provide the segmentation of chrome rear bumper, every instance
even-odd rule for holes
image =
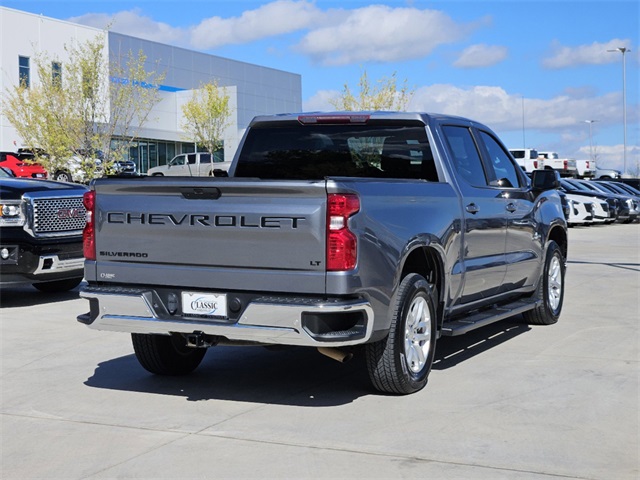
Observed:
[[[88,286],[81,290],[80,296],[89,300],[91,307],[90,313],[78,316],[78,320],[93,329],[146,334],[161,334],[202,332],[206,335],[218,336],[233,341],[243,341],[272,344],[307,346],[327,346],[338,347],[365,343],[371,336],[373,328],[373,310],[370,304],[362,299],[336,300],[323,300],[304,298],[288,298],[282,302],[276,297],[260,297],[248,303],[236,320],[197,318],[169,314],[158,302],[154,290]],[[351,318],[355,315],[359,318],[358,325],[351,325],[345,330],[332,331],[318,334],[305,327],[303,316],[320,317]]]

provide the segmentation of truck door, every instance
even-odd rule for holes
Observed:
[[[212,155],[209,153],[198,153],[198,160],[197,164],[198,170],[197,176],[210,176],[210,172],[212,171]]]
[[[500,143],[491,133],[478,130],[480,142],[485,147],[484,151],[489,169],[490,185],[498,191],[504,200],[504,214],[508,220],[505,251],[506,273],[500,292],[506,292],[535,283],[539,275],[540,259],[542,252],[542,241],[536,233],[536,227],[537,223],[534,218],[534,200],[527,186],[526,180]]]
[[[168,166],[167,175],[176,176],[189,176],[189,167],[187,163],[187,154],[182,154],[174,157],[170,162]]]
[[[505,201],[500,191],[490,186],[478,147],[472,135],[471,129],[465,126],[449,125],[442,128],[450,150],[458,184],[463,197],[464,230],[461,267],[464,277],[463,291],[459,303],[473,302],[497,294],[503,281],[506,272],[505,253],[505,246],[507,231],[507,218],[505,214]]]

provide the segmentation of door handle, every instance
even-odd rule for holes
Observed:
[[[474,203],[473,203],[466,205],[466,210],[468,213],[475,214],[479,211],[479,207]]]
[[[515,212],[517,209],[516,205],[514,203],[510,203],[506,205],[506,210],[510,212],[511,213]]]

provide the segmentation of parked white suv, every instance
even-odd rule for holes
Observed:
[[[222,170],[227,171],[232,163],[223,161],[222,155],[217,153],[213,154],[205,152],[178,154],[166,165],[150,168],[147,173],[150,176],[214,176],[214,170]]]

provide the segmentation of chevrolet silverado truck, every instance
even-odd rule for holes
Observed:
[[[486,126],[464,118],[422,113],[376,112],[339,112],[260,116],[251,121],[226,177],[157,177],[96,179],[84,199],[88,220],[84,231],[85,277],[88,283],[79,294],[89,302],[89,313],[78,315],[78,321],[94,329],[131,333],[135,357],[146,370],[161,375],[185,375],[199,366],[208,347],[231,344],[307,346],[339,360],[363,354],[372,385],[381,392],[410,394],[425,387],[439,337],[457,335],[518,314],[532,324],[556,323],[563,305],[567,228],[557,188],[559,179],[556,172],[539,170],[530,181],[495,134]]]
[[[3,170],[0,174],[0,236],[0,283],[1,287],[29,284],[42,291],[49,292],[70,290],[76,287],[82,281],[84,273],[83,239],[82,235],[86,217],[86,212],[83,203],[83,196],[87,188],[79,185],[67,184],[51,181],[7,177]]]

